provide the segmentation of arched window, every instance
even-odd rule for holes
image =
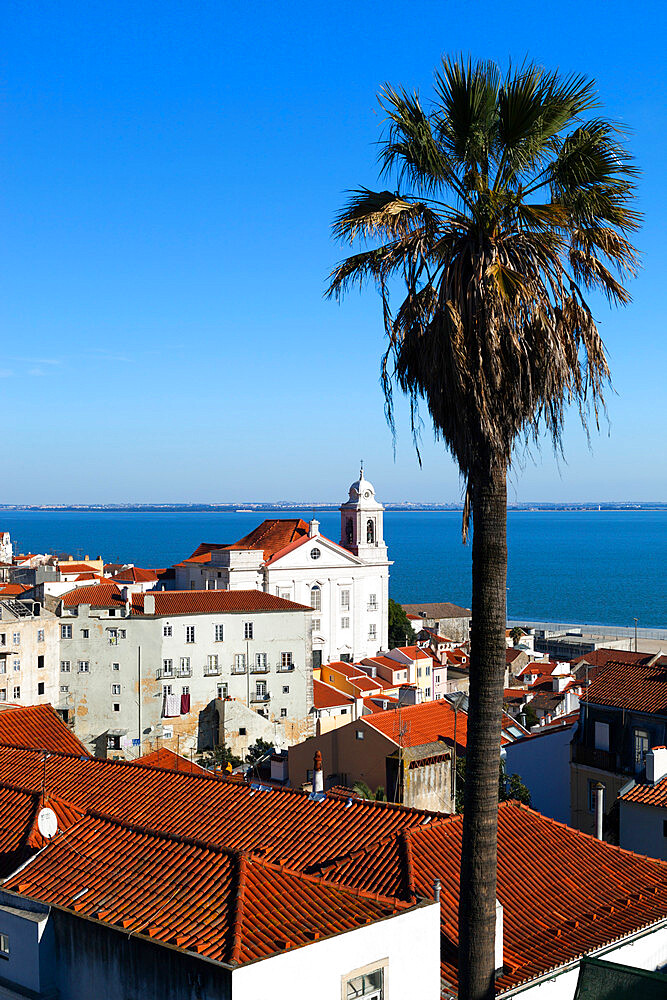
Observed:
[[[321,611],[321,589],[318,585],[314,585],[311,589],[310,602],[312,610]]]
[[[348,544],[351,544],[353,540],[353,519],[347,517],[345,531],[346,529],[346,540]]]
[[[371,518],[367,522],[367,544],[374,544],[375,536],[374,526],[374,522]]]

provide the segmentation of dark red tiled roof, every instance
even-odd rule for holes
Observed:
[[[6,785],[0,785],[0,814],[2,818],[0,825],[0,878],[5,878],[14,871],[31,853],[44,847],[46,842],[39,832],[37,818],[42,807],[47,806],[55,812],[60,830],[66,830],[81,818],[82,812],[69,804],[57,798],[43,798],[40,792],[32,792]]]
[[[411,904],[342,886],[198,840],[181,841],[141,827],[119,823],[93,813],[68,830],[66,837],[56,838],[42,853],[4,884],[4,888],[142,936],[233,965],[242,965],[349,930],[408,908]]]
[[[605,843],[545,817],[514,801],[499,806],[497,895],[504,908],[504,963],[508,970],[495,984],[500,993],[667,916],[667,863],[637,855]],[[444,979],[456,989],[457,920],[462,819],[457,816],[396,835],[353,855],[314,867],[328,878],[387,894],[405,894],[405,887],[412,885],[419,896],[433,898],[434,879],[441,881],[442,966]]]
[[[103,812],[116,819],[141,825],[179,837],[197,837],[231,849],[261,851],[268,860],[299,867],[321,856],[337,856],[348,849],[363,846],[403,827],[430,822],[430,814],[387,803],[358,803],[346,810],[344,801],[314,802],[305,793],[285,789],[271,794],[209,774],[190,774],[144,766],[140,761],[129,763],[65,754],[51,754],[47,759],[45,773],[42,753],[26,750],[0,748],[0,781],[34,791],[41,791],[44,778],[47,794],[65,799],[82,810]]]
[[[119,572],[112,578],[115,582],[122,583],[148,583],[157,581],[157,574],[155,570],[149,569],[144,569],[134,566]]]
[[[144,614],[146,598],[153,598],[155,602],[155,615],[167,615],[201,613],[283,611],[305,611],[312,612],[312,608],[283,599],[275,595],[257,590],[189,590],[185,591],[159,591],[132,595],[132,613]]]
[[[49,703],[31,706],[23,706],[5,705],[0,708],[0,745],[29,748],[38,750],[59,751],[88,755],[88,751],[62,720]]]
[[[667,714],[667,656],[658,658],[648,657],[648,663],[616,660],[609,661],[597,671],[590,684],[582,693],[581,700],[601,705],[654,714]]]

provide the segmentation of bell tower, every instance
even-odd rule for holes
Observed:
[[[374,486],[364,478],[363,462],[358,479],[349,487],[349,499],[341,505],[341,546],[347,549],[367,563],[387,563],[387,549],[383,535],[383,519],[384,507],[376,500]]]

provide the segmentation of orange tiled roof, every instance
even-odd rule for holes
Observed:
[[[159,591],[146,594],[137,594],[132,596],[132,612],[143,615],[147,596],[155,599],[155,615],[169,615],[199,613],[282,611],[305,611],[312,612],[312,608],[286,600],[263,591],[253,590],[191,590],[187,591]]]
[[[264,562],[270,560],[277,553],[285,548],[293,542],[308,535],[309,528],[307,523],[302,519],[266,519],[254,530],[231,545],[226,547],[233,550],[246,549],[258,549],[263,551]]]
[[[197,837],[223,847],[246,851],[261,851],[267,860],[297,868],[324,856],[334,857],[407,826],[427,823],[433,815],[393,804],[361,802],[347,809],[344,801],[312,802],[306,793],[293,790],[280,790],[270,794],[208,774],[191,774],[145,766],[140,762],[112,761],[72,754],[53,753],[47,758],[45,786],[48,794],[65,799],[84,811],[99,811],[121,821],[126,821],[179,837]],[[0,781],[33,791],[41,791],[44,778],[44,755],[35,751],[0,747]]]
[[[147,766],[169,769],[187,773],[205,774],[209,772],[198,764],[177,753],[165,747],[160,748],[139,758],[140,763]]]
[[[69,575],[73,573],[77,574],[96,571],[94,566],[85,562],[73,562],[65,561],[58,564],[58,569],[62,575],[62,573]]]
[[[241,965],[308,944],[406,909],[411,904],[335,884],[198,840],[179,841],[141,827],[118,823],[99,815],[89,815],[68,831],[67,838],[58,838],[2,887],[145,937],[233,965]]]
[[[125,602],[120,589],[116,584],[108,582],[76,588],[62,595],[62,602],[64,607],[74,607],[85,604],[95,607],[117,607],[124,606]]]
[[[397,647],[398,651],[399,651],[408,657],[413,660],[422,659],[431,659],[431,656],[416,645],[401,647]]]
[[[572,662],[575,666],[583,663],[587,663],[592,666],[604,666],[608,662],[620,662],[630,664],[634,664],[642,662],[646,662],[652,658],[651,654],[611,648],[601,648],[582,655],[573,659]]]
[[[31,589],[29,586],[15,583],[0,585],[0,598],[17,597]]]
[[[636,784],[627,792],[621,797],[625,801],[630,801],[663,808],[667,807],[667,777],[663,778],[654,784]]]
[[[46,842],[39,832],[37,821],[38,813],[44,805],[51,808],[56,814],[59,829],[66,830],[83,816],[82,812],[69,804],[57,798],[42,797],[41,792],[32,792],[6,785],[0,785],[0,812],[2,819],[0,826],[0,878],[5,878],[14,871],[31,853],[44,847]]]
[[[663,656],[654,661],[655,657],[647,657],[652,666],[641,662],[614,661],[608,662],[595,674],[589,686],[581,695],[582,701],[589,701],[596,704],[654,714],[667,714],[667,657]]]
[[[112,578],[114,582],[131,583],[140,583],[153,582],[157,581],[157,575],[154,569],[144,569],[134,566],[119,572]]]
[[[49,703],[30,706],[20,706],[6,705],[0,708],[0,745],[29,748],[39,750],[71,752],[88,755],[88,751],[62,720]]]
[[[330,685],[314,678],[313,683],[313,689],[314,707],[317,709],[331,708],[341,706],[347,706],[355,700],[349,695],[339,691]]]
[[[402,707],[400,713],[392,709],[375,715],[371,718],[363,717],[365,721],[398,745],[401,734],[403,747],[413,747],[436,741],[441,738],[453,744],[454,733],[455,711],[449,701],[443,699],[410,706]],[[459,708],[456,724],[456,743],[462,747],[466,747],[467,727],[467,713]]]
[[[504,963],[508,970],[495,984],[500,993],[667,916],[667,863],[629,853],[565,826],[513,801],[499,807],[497,895],[504,908]],[[312,868],[331,878],[372,891],[400,894],[410,884],[420,896],[433,898],[433,881],[441,880],[442,969],[445,980],[456,990],[457,921],[462,820],[457,816],[395,835],[352,855]],[[567,857],[567,864],[554,863]]]

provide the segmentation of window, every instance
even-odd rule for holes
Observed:
[[[289,694],[290,690],[289,685],[284,685],[282,688],[282,693],[285,694]]]
[[[375,624],[370,624],[369,627],[369,639],[374,640],[377,638],[377,628]]]
[[[281,667],[284,669],[293,669],[293,656],[292,652],[281,652]]]
[[[347,979],[345,983],[345,1000],[383,1000],[384,996],[384,979],[383,968],[373,971],[358,975],[353,978]]]
[[[281,708],[280,711],[280,717],[282,718],[286,718],[287,716],[287,709],[285,708]]]
[[[596,749],[607,751],[609,750],[609,724],[596,721],[594,725],[594,745]]]
[[[170,684],[166,684],[164,685],[163,686],[163,695],[171,695],[173,692],[172,685]]]
[[[120,669],[120,664],[117,662],[113,662],[112,665],[112,670],[115,671],[119,671]]]
[[[166,637],[172,637],[173,631],[172,625],[166,623],[163,627],[163,636]]]
[[[13,670],[16,672],[20,672],[21,667],[21,663],[20,659],[14,659],[13,662]]]
[[[267,691],[266,685],[266,681],[256,681],[256,691],[257,697],[265,698]]]
[[[635,729],[634,734],[634,745],[635,771],[638,772],[643,769],[645,762],[645,756],[649,749],[649,734],[646,730]]]
[[[190,657],[180,657],[180,671],[181,675],[186,675],[186,676],[190,674]]]
[[[239,736],[245,736],[247,735],[247,731],[245,727],[240,727],[239,730]]]
[[[234,654],[234,662],[233,671],[236,673],[245,673],[246,665],[246,658],[245,654]]]
[[[341,629],[349,629],[350,627],[350,621],[349,617],[344,617],[342,618],[341,619]]]
[[[113,703],[113,711],[116,712],[120,712],[121,708],[120,703]]]
[[[0,674],[5,674],[6,672],[6,661],[4,658],[0,660]]]
[[[108,613],[109,615],[109,617],[115,617],[116,613],[116,609],[109,609]]]
[[[88,639],[89,637],[89,629],[84,627],[81,631],[82,637],[84,639]]]
[[[356,732],[355,736],[357,740],[363,740],[365,735],[363,730],[356,730]]]
[[[218,658],[217,654],[209,654],[207,657],[207,671],[210,673],[218,673]]]
[[[368,610],[378,610],[377,595],[373,593],[369,595],[368,604]]]
[[[170,658],[164,658],[163,661],[163,676],[172,676],[173,672],[173,660]]]
[[[312,620],[312,626],[314,631],[320,631],[321,629],[321,620],[318,618]]]
[[[186,643],[195,643],[195,626],[186,626]]]
[[[255,667],[262,670],[267,669],[268,663],[268,658],[267,653],[263,652],[255,653]]]
[[[318,585],[314,585],[311,589],[310,600],[310,604],[312,609],[317,611],[321,611],[321,589]]]
[[[252,622],[244,622],[244,640],[252,640],[254,636],[253,635],[253,631],[254,631]]]
[[[89,661],[80,660],[82,661],[78,661],[78,673],[89,673]]]
[[[120,695],[121,693],[121,685],[119,684],[112,684],[111,689],[112,696],[113,695]]]
[[[13,644],[16,645],[20,645],[21,637],[21,636],[20,632],[14,632],[13,635]]]
[[[421,678],[422,674],[422,669],[423,668],[419,667],[417,669],[417,677],[420,678]]]
[[[222,642],[224,639],[224,626],[221,624],[217,624],[214,626],[215,640],[217,642]]]
[[[190,692],[189,685],[183,685],[182,688],[182,695],[189,695]]]
[[[62,673],[69,673],[71,668],[70,660],[63,660],[60,664],[60,669]]]
[[[118,645],[118,630],[110,628],[108,631],[109,643],[113,645]]]
[[[6,633],[0,633],[0,646],[6,646],[7,642],[6,637]]]
[[[340,593],[340,605],[342,610],[349,610],[350,606],[350,589],[342,589]]]
[[[371,519],[367,519],[367,544],[374,544],[375,538],[375,534],[374,521]]]
[[[427,676],[427,677],[431,675],[431,668],[430,666],[426,666],[425,669],[425,676]]]
[[[0,956],[8,957],[10,953],[10,944],[9,935],[2,933],[0,936]]]
[[[431,695],[431,689],[430,687],[426,687],[425,690],[425,697],[429,698]]]
[[[45,633],[44,629],[38,629],[37,634],[37,642],[44,642]]]
[[[21,693],[21,691],[20,686],[14,686],[13,691],[13,696],[14,700],[16,700],[20,699]]]
[[[69,691],[69,686],[67,685],[60,685],[60,692],[64,694],[68,693]]]
[[[0,701],[6,701],[6,688],[0,688]]]
[[[37,690],[37,694],[40,695],[44,695],[45,691],[45,683],[43,682],[38,682]]]
[[[345,525],[345,531],[346,541],[349,546],[353,541],[354,524],[352,518],[347,518]]]
[[[121,750],[120,738],[121,739],[119,735],[107,735],[107,750]]]
[[[217,695],[218,699],[224,700],[228,695],[228,684],[218,684],[217,687]]]
[[[311,559],[315,560],[319,559],[321,555],[321,551],[318,547],[315,547],[310,551],[310,555]]]
[[[44,659],[44,655],[38,655],[37,660],[37,668],[39,669],[43,669],[44,667],[45,660]]]

